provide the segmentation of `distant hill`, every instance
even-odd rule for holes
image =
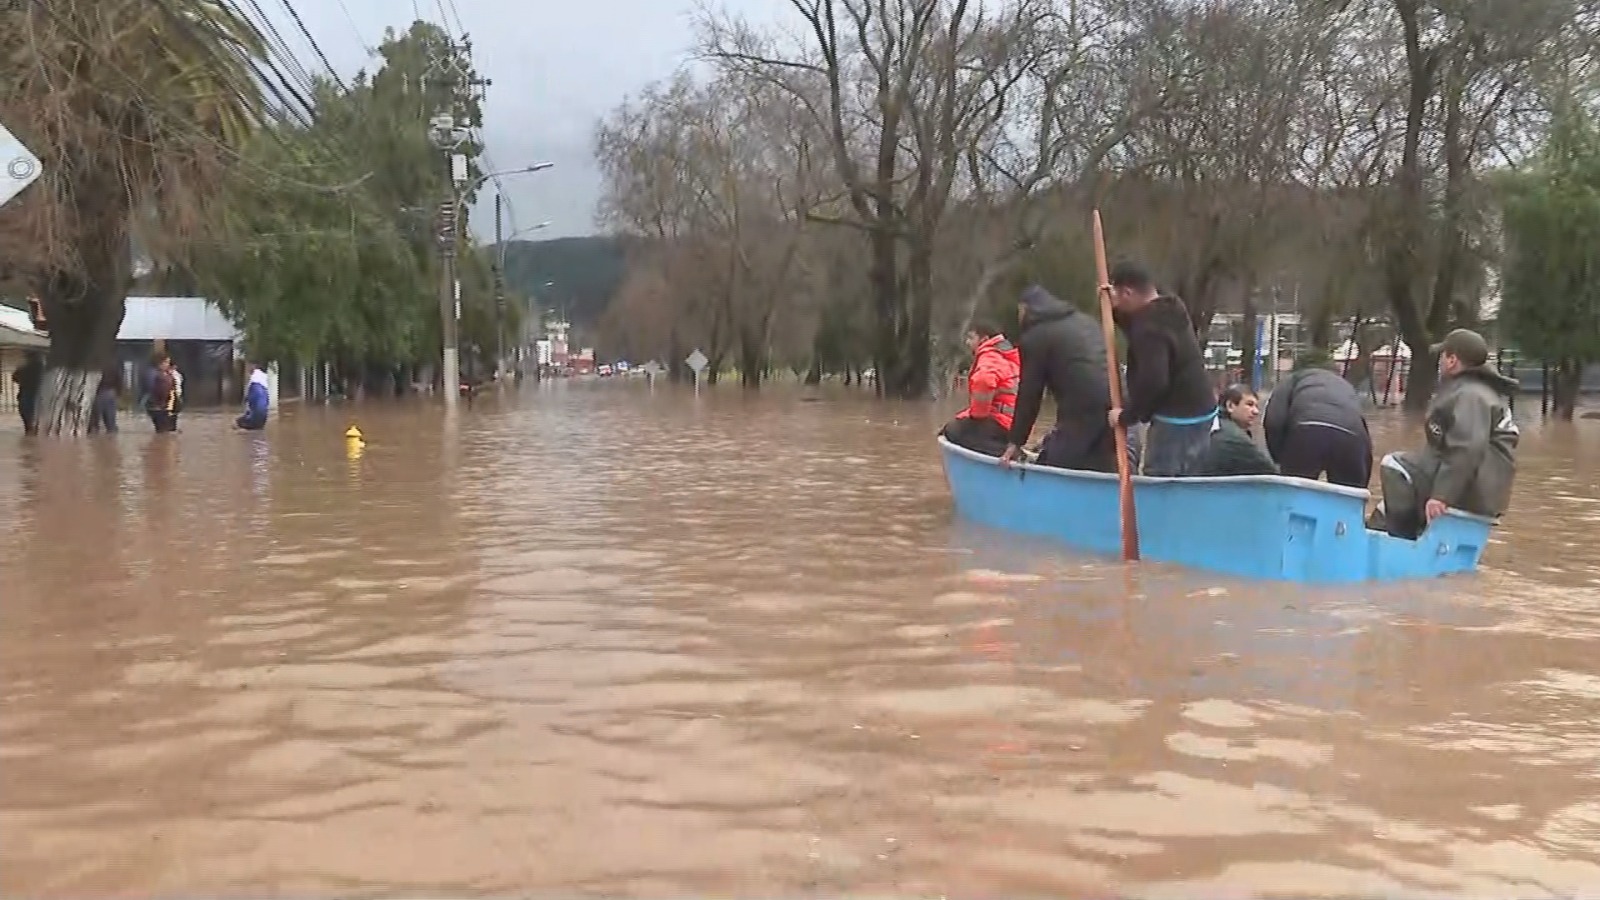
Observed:
[[[508,289],[519,295],[535,297],[544,308],[564,308],[575,325],[595,326],[624,277],[624,245],[619,239],[603,236],[590,236],[537,241],[512,241],[506,243],[506,280]]]

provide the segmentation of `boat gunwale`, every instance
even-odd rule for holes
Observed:
[[[1299,490],[1307,490],[1359,499],[1364,503],[1373,497],[1369,489],[1348,487],[1294,476],[1276,475],[1238,475],[1234,476],[1204,476],[1203,481],[1242,484],[1275,484]],[[1119,476],[1115,473],[1060,468],[1024,462],[1013,462],[1010,468],[1043,473],[1050,476],[1093,480],[1116,481]],[[998,468],[1003,468],[998,458],[986,455],[952,443],[942,435],[938,435],[937,440],[941,450]],[[1198,481],[1202,477],[1184,477],[1133,475],[1132,480],[1135,486]],[[1494,518],[1451,508],[1446,515],[1493,526],[1499,523]]]

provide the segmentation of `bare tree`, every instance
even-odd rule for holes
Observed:
[[[905,398],[925,395],[929,380],[936,234],[950,209],[965,150],[1004,115],[1006,90],[996,90],[993,78],[1030,27],[1050,9],[1046,0],[1012,0],[989,10],[968,0],[789,0],[803,24],[804,38],[795,47],[736,20],[709,17],[704,20],[704,50],[722,66],[790,90],[829,139],[833,167],[845,190],[837,212],[814,210],[811,218],[854,227],[864,233],[869,248],[874,327],[874,357],[880,391]]]
[[[1429,347],[1478,298],[1463,295],[1485,283],[1477,243],[1484,237],[1480,168],[1518,162],[1529,152],[1524,140],[1538,131],[1544,104],[1540,95],[1548,71],[1558,71],[1588,52],[1588,42],[1570,40],[1569,31],[1585,25],[1592,41],[1595,7],[1586,0],[1485,0],[1467,5],[1437,0],[1372,0],[1368,10],[1374,28],[1391,39],[1390,64],[1404,88],[1399,156],[1389,158],[1388,183],[1376,205],[1388,304],[1414,363],[1405,401],[1415,409],[1429,401],[1436,373]]]

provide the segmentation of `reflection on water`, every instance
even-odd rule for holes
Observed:
[[[264,436],[229,434],[225,417],[187,416],[184,435],[37,445],[0,433],[0,592],[6,614],[0,640],[0,890],[9,895],[483,893],[557,889],[609,894],[1212,895],[1331,894],[1544,896],[1600,885],[1600,556],[1586,546],[1600,515],[1599,428],[1529,428],[1515,510],[1478,578],[1327,592],[1238,582],[1160,566],[1124,567],[954,523],[930,439],[938,415],[917,407],[712,393],[701,400],[626,384],[529,385],[516,401],[465,412],[454,434],[426,408],[357,407],[366,452],[346,458],[347,410],[293,410]]]

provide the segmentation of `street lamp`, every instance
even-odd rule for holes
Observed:
[[[460,218],[458,214],[461,195],[472,192],[485,181],[507,175],[536,172],[552,167],[554,163],[546,162],[484,174],[475,179],[467,178],[467,161],[464,155],[455,151],[463,143],[465,131],[455,126],[453,118],[442,114],[433,120],[431,130],[435,145],[447,151],[450,166],[451,192],[444,207],[447,216],[439,233],[440,244],[445,263],[439,298],[441,322],[443,377],[446,407],[452,411],[456,407],[460,389],[459,359],[460,281],[456,271],[454,255],[460,235]],[[497,304],[503,309],[503,290],[497,288]],[[497,234],[499,227],[499,214],[500,197],[497,193]],[[497,365],[497,371],[504,365],[502,359]]]
[[[483,174],[472,180],[468,188],[461,192],[466,193],[472,193],[482,186],[484,182],[494,179],[513,175],[533,173],[549,169],[555,166],[553,162],[545,161],[532,164],[528,166],[497,171]]]
[[[504,277],[508,244],[519,236],[541,230],[550,226],[552,222],[546,221],[513,232],[510,236],[496,241],[496,266],[497,314],[500,318],[499,333],[499,358],[497,362],[497,371],[503,382],[504,370],[504,337],[503,324],[504,302]],[[523,352],[527,346],[527,327],[525,323],[523,338],[516,354],[519,364],[523,359]],[[496,195],[496,215],[497,235],[500,229],[502,203],[499,195]],[[533,300],[530,295],[526,305],[526,315],[531,317]]]
[[[495,267],[497,355],[495,369],[497,385],[503,385],[505,373],[505,311],[504,280],[506,239],[503,235],[503,214],[504,198],[502,192],[497,191],[495,197],[495,230],[497,263]],[[481,185],[484,181],[504,175],[532,173],[552,168],[554,163],[546,161],[515,169],[481,175],[476,183]],[[549,225],[547,221],[527,230],[537,230]]]

